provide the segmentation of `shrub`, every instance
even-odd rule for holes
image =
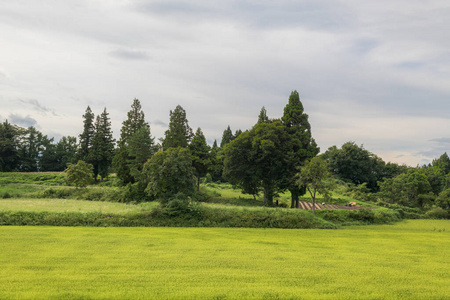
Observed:
[[[80,187],[85,187],[91,183],[93,179],[93,167],[92,165],[80,160],[77,164],[68,164],[68,168],[64,171],[67,175],[66,181],[70,184],[74,184],[77,188]]]
[[[425,215],[427,218],[434,219],[449,219],[450,217],[450,216],[449,212],[439,207],[435,208],[434,208],[425,213]]]

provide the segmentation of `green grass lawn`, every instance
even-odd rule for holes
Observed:
[[[279,298],[334,299],[446,299],[450,293],[450,221],[412,220],[392,225],[352,227],[341,230],[304,230],[205,228],[99,228],[75,227],[0,227],[0,299],[34,299],[39,298],[68,299],[142,299],[146,298],[217,299]]]
[[[0,199],[0,211],[15,211],[38,212],[79,212],[83,213],[92,212],[96,212],[116,214],[125,215],[129,213],[138,213],[144,211],[148,211],[160,204],[157,202],[147,202],[139,204],[128,204],[113,202],[92,201],[64,199],[40,199],[13,198],[9,199]]]

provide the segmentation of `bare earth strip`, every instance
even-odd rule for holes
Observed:
[[[344,209],[349,210],[366,209],[370,209],[370,208],[359,206],[346,206],[342,205],[326,204],[323,205],[319,203],[315,203],[315,209]],[[312,209],[313,205],[312,202],[303,201],[299,201],[299,209],[309,210]]]

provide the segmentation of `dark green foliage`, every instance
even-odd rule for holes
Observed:
[[[450,208],[450,188],[446,188],[448,189],[443,190],[436,199],[435,201],[435,205],[443,209],[449,210]]]
[[[19,144],[18,146],[19,138],[20,128],[16,126],[11,124],[7,120],[0,125],[0,172],[6,172],[17,171],[18,169],[19,157],[18,152]]]
[[[173,197],[178,194],[183,194],[187,196],[192,196],[195,192],[195,183],[194,170],[192,164],[192,158],[188,149],[179,147],[177,148],[170,148],[167,150],[158,152],[144,165],[143,174],[147,183],[146,187],[146,191],[150,196],[158,199],[169,198]]]
[[[206,175],[211,165],[211,160],[210,147],[207,145],[205,137],[202,132],[200,128],[198,128],[189,146],[190,151],[192,156],[192,161],[195,172],[197,179],[197,190],[199,190],[200,184],[200,179]]]
[[[229,125],[228,126],[226,130],[224,130],[221,141],[220,146],[222,148],[226,147],[224,146],[226,145],[234,139],[234,138],[233,134]]]
[[[101,115],[97,117],[95,125],[95,131],[94,135],[92,139],[92,144],[89,155],[89,161],[93,163],[94,176],[95,181],[99,174],[102,180],[108,176],[109,170],[111,166],[114,154],[114,145],[115,141],[113,135],[111,127],[111,123],[107,112],[105,108]]]
[[[170,111],[170,115],[169,128],[165,133],[165,138],[163,139],[162,146],[164,150],[171,148],[181,147],[186,148],[189,144],[191,140],[194,135],[192,130],[189,125],[186,116],[186,112],[179,104],[174,111]]]
[[[67,168],[65,172],[67,176],[66,180],[68,184],[74,184],[77,188],[80,187],[85,187],[91,183],[93,178],[93,167],[92,165],[80,160],[77,164],[71,164],[69,163]]]
[[[434,159],[432,162],[432,166],[434,166],[440,168],[445,174],[449,174],[450,172],[450,159],[446,152],[445,153],[441,155],[438,159]]]
[[[418,169],[412,169],[406,174],[402,174],[394,178],[385,180],[384,182],[380,182],[380,189],[379,196],[383,201],[391,203],[397,203],[404,206],[411,207],[418,207],[422,208],[426,206],[434,196],[433,195],[431,186],[426,175]]]
[[[94,136],[95,132],[94,121],[95,117],[90,107],[88,106],[83,117],[83,132],[79,136],[79,148],[77,154],[77,160],[90,161],[90,156],[92,144],[92,140]]]
[[[303,165],[305,161],[314,157],[318,154],[320,150],[312,136],[311,131],[311,127],[308,120],[308,115],[304,113],[304,109],[297,91],[292,91],[288,103],[285,107],[282,121],[290,137],[289,150],[287,159],[289,168],[286,178],[286,184],[291,193],[291,208],[298,207],[299,196],[303,195],[306,191],[304,187],[298,185],[295,181],[295,176],[297,173],[299,168]]]
[[[381,209],[369,209],[347,210],[317,210],[316,216],[333,223],[337,225],[356,225],[379,224],[392,223],[400,220],[401,218],[400,213],[390,210],[379,208]]]
[[[279,121],[275,121],[271,123],[261,123],[256,125],[249,131],[244,132],[236,139],[231,142],[225,149],[224,176],[229,182],[238,187],[242,188],[243,192],[252,194],[256,194],[261,187],[264,193],[264,203],[269,206],[273,206],[273,197],[275,193],[283,188],[283,181],[288,171],[287,154],[289,151],[289,137],[283,124]]]
[[[367,187],[372,191],[377,191],[378,189],[377,182],[383,179],[384,175],[384,168],[385,164],[383,160],[372,153],[363,148],[363,146],[358,146],[353,142],[347,142],[339,149],[335,146],[331,147],[325,152],[324,156],[328,161],[332,173],[344,180],[348,180],[356,185],[367,183]]]
[[[267,112],[264,106],[261,108],[260,115],[259,113],[257,124],[262,123],[268,123],[269,121],[269,119],[267,115]]]
[[[142,110],[142,108],[139,100],[135,98],[131,106],[131,110],[127,114],[127,119],[122,124],[120,141],[126,145],[130,136],[131,136],[143,126],[149,126],[147,122],[145,122],[145,116]]]
[[[139,129],[132,135],[129,137],[127,151],[128,149],[128,159],[129,163],[130,173],[136,180],[138,179],[142,170],[143,166],[151,156],[158,150],[154,144],[154,138],[151,137],[150,130],[149,126],[144,126]]]
[[[120,143],[118,148],[116,148],[112,163],[115,172],[118,178],[124,183],[129,183],[134,182],[134,179],[130,172],[129,159],[128,152],[126,146],[122,145],[121,146]]]
[[[75,137],[67,136],[68,137],[63,136],[56,144],[49,143],[45,145],[45,149],[39,158],[39,171],[43,172],[52,171],[62,171],[66,168],[68,163],[74,163],[75,161],[78,145]]]
[[[156,150],[154,143],[154,138],[151,138],[150,127],[146,121],[145,123],[145,117],[138,99],[134,99],[130,110],[127,114],[128,118],[122,123],[121,134],[121,138],[116,149],[112,164],[117,176],[124,184],[133,183],[140,180],[143,165],[153,154]]]

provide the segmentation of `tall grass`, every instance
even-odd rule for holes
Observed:
[[[450,293],[450,275],[448,271],[450,266],[450,227],[448,221],[414,220],[391,225],[354,227],[343,230],[303,230],[204,228],[111,228],[13,227],[0,227],[0,299],[287,299],[446,299]]]

